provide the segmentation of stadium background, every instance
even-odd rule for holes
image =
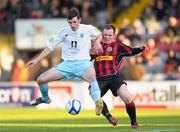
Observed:
[[[46,45],[46,40],[50,39],[57,31],[57,29],[66,25],[66,14],[71,7],[76,7],[80,10],[82,18],[82,23],[96,25],[100,30],[108,23],[112,23],[117,27],[116,40],[133,47],[139,46],[145,44],[150,48],[150,52],[137,57],[125,58],[122,69],[124,76],[128,83],[128,86],[134,97],[137,107],[138,115],[142,125],[144,122],[145,130],[157,130],[161,128],[165,131],[178,131],[180,128],[178,120],[180,116],[179,110],[180,106],[180,30],[180,2],[177,0],[1,0],[0,3],[0,123],[3,131],[22,131],[22,126],[21,122],[25,121],[27,124],[23,125],[28,129],[28,122],[31,118],[33,123],[36,120],[46,120],[37,126],[47,125],[46,121],[50,119],[53,128],[53,123],[52,119],[59,120],[60,127],[69,127],[72,132],[74,122],[81,124],[78,128],[96,127],[100,127],[93,124],[88,119],[94,114],[92,110],[85,111],[78,117],[69,117],[63,109],[67,100],[71,98],[79,98],[82,102],[83,109],[93,109],[93,104],[89,96],[86,83],[78,80],[63,82],[50,83],[50,94],[54,100],[51,105],[41,105],[37,107],[42,109],[51,108],[44,111],[39,111],[36,109],[30,108],[28,102],[32,99],[40,95],[37,85],[35,81],[38,75],[61,61],[59,52],[61,47],[57,48],[53,53],[43,60],[32,70],[28,70],[24,68],[27,61],[43,49]],[[112,110],[119,118],[123,118],[119,128],[128,131],[128,117],[120,109],[124,108],[124,105],[120,99],[111,97],[113,96],[109,92],[105,99]],[[102,130],[106,125],[105,119],[100,119],[97,120]],[[70,122],[62,124],[63,118],[71,119]],[[157,126],[155,117],[153,119],[153,114],[162,125]],[[15,123],[15,118],[19,118],[19,126]],[[170,122],[165,122],[164,118],[168,118]],[[87,125],[83,124],[87,117]],[[49,113],[56,113],[57,116],[52,115]],[[114,127],[114,132],[118,129]],[[39,115],[36,117],[34,113]],[[37,131],[37,127],[33,128]],[[156,107],[156,110],[151,109]],[[149,122],[147,119],[151,119]]]

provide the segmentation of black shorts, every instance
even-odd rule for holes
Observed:
[[[118,96],[117,91],[120,87],[122,84],[126,84],[127,86],[127,83],[123,80],[124,78],[122,74],[115,74],[117,75],[108,76],[101,78],[97,78],[98,83],[101,91],[101,97],[102,97],[106,94],[109,89],[110,89],[112,93],[114,96]]]

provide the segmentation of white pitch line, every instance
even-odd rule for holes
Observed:
[[[168,131],[175,132],[180,131],[180,129],[162,129],[164,130],[160,129],[162,130],[153,130],[149,132],[170,132]]]
[[[180,126],[180,124],[142,124],[145,126],[153,125],[154,126]]]
[[[106,124],[32,124],[26,123],[28,124],[24,123],[19,123],[21,124],[17,123],[10,123],[2,124],[1,122],[0,126],[33,126],[37,127],[41,126],[50,127],[93,127],[91,128],[96,127],[115,127],[109,124],[108,125]],[[126,124],[122,125],[117,125],[120,126],[130,126],[128,125],[124,125]]]

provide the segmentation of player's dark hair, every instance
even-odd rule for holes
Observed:
[[[113,30],[113,34],[114,34],[116,30],[115,26],[111,24],[107,24],[105,27],[105,29],[112,29]]]
[[[80,18],[80,14],[77,8],[71,8],[67,16],[67,19],[71,20],[72,18],[77,17],[79,19]]]

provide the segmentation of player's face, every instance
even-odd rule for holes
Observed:
[[[114,36],[113,29],[104,29],[103,34],[103,38],[105,43],[110,43],[114,40]]]
[[[79,17],[75,17],[70,20],[69,19],[67,20],[72,30],[75,31],[79,28],[80,21],[81,20],[77,18]]]

